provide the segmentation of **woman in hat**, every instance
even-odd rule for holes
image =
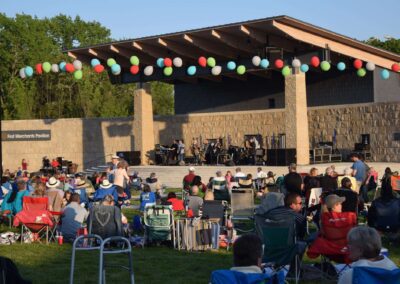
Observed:
[[[51,177],[46,184],[47,190],[46,194],[48,198],[48,203],[49,207],[49,211],[60,212],[62,207],[63,202],[64,192],[58,188],[60,185],[60,181],[55,178],[56,177]]]
[[[103,180],[99,187],[99,189],[95,192],[94,197],[94,201],[101,201],[107,195],[112,195],[115,201],[119,200],[118,199],[118,194],[116,189],[115,186],[106,179],[104,180]]]

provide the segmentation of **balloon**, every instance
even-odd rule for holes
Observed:
[[[98,65],[100,65],[100,61],[96,58],[93,58],[91,61],[91,65],[93,68]]]
[[[285,77],[291,74],[291,70],[289,66],[286,66],[282,68],[282,72],[281,70],[283,76]]]
[[[51,64],[49,62],[45,62],[42,64],[42,68],[45,73],[49,73],[51,70]]]
[[[246,67],[243,65],[239,65],[236,70],[237,72],[237,74],[242,75],[246,72]]]
[[[313,67],[317,68],[320,64],[320,60],[319,57],[315,56],[314,56],[312,57],[311,58],[310,63]]]
[[[259,64],[262,69],[266,69],[268,68],[270,63],[269,63],[268,59],[262,59],[260,63],[261,64]]]
[[[309,66],[306,64],[302,64],[300,68],[301,71],[305,73],[309,71]]]
[[[178,67],[182,67],[183,63],[181,58],[179,57],[177,57],[173,59],[173,64],[174,66],[180,68]]]
[[[390,73],[387,69],[383,69],[381,72],[381,74],[380,74],[382,79],[385,80],[386,80],[390,77]]]
[[[300,68],[301,66],[301,61],[300,60],[296,58],[296,60],[295,58],[292,62],[292,67],[295,68]]]
[[[58,73],[59,72],[59,68],[58,64],[52,64],[51,69],[52,72],[54,73]]]
[[[228,70],[232,70],[236,69],[236,63],[233,61],[229,61],[227,64],[227,68]]]
[[[130,73],[134,75],[136,75],[139,71],[139,66],[137,65],[132,65],[130,68]]]
[[[33,74],[33,68],[30,66],[26,66],[25,69],[25,73],[27,77],[31,77]]]
[[[164,66],[164,59],[162,58],[158,58],[156,62],[156,63],[159,68],[163,68]]]
[[[196,66],[189,66],[187,70],[187,74],[191,76],[195,75],[196,71]]]
[[[207,60],[207,64],[209,67],[213,67],[216,66],[216,62],[215,58],[211,57],[210,56]]]
[[[167,76],[171,76],[173,72],[173,68],[171,67],[165,67],[163,71],[164,75]],[[171,63],[172,65],[172,60]]]
[[[340,71],[344,71],[346,68],[346,64],[343,62],[339,62],[337,65],[337,69]]]
[[[26,77],[25,70],[25,68],[21,68],[19,71],[19,76],[23,79],[27,78]]]
[[[66,68],[66,62],[62,61],[61,63],[60,61],[59,68],[60,70],[64,72],[66,71],[65,66]]]
[[[357,75],[360,77],[364,77],[366,74],[366,70],[363,68],[361,68],[357,70]]]
[[[375,69],[375,64],[372,62],[367,62],[366,67],[367,70],[370,71],[374,71]]]
[[[42,74],[43,73],[42,64],[39,63],[35,65],[35,69],[37,74]]]
[[[115,59],[111,58],[110,58],[108,59],[107,60],[107,64],[110,68],[111,67],[116,64],[116,63]]]
[[[211,70],[212,75],[216,76],[220,75],[221,71],[222,71],[222,67],[220,66],[214,66]]]
[[[104,66],[100,64],[99,64],[94,67],[94,71],[97,73],[100,73],[104,71]]]
[[[75,69],[77,70],[81,70],[82,68],[82,62],[79,60],[74,60],[73,63]]]
[[[254,66],[260,66],[261,62],[261,58],[259,56],[255,56],[252,58],[252,62]]]
[[[202,67],[206,67],[207,65],[207,59],[204,57],[202,56],[198,58],[198,64]]]
[[[82,70],[78,70],[74,72],[74,77],[77,81],[78,80],[82,79],[83,75],[83,74]]]
[[[140,61],[138,57],[136,56],[131,56],[130,59],[130,63],[133,65],[137,65],[135,66],[139,65]]]
[[[353,63],[354,68],[359,69],[362,67],[363,63],[360,59],[355,59]]]
[[[284,65],[284,64],[283,60],[279,59],[276,59],[274,64],[276,68],[281,69]]]
[[[172,65],[172,60],[169,58],[165,58],[164,61],[164,66],[167,67],[171,67]]]
[[[322,61],[320,64],[321,69],[324,71],[329,71],[331,67],[330,63],[327,61]]]
[[[392,71],[397,72],[399,72],[400,70],[400,64],[394,63],[393,63],[391,67]]]
[[[71,73],[75,71],[75,69],[73,65],[74,64],[68,63],[65,65],[65,70],[69,73]]]
[[[146,66],[144,69],[143,73],[147,76],[151,76],[152,75],[154,71],[154,67],[150,65],[151,66]]]
[[[118,64],[116,63],[111,66],[111,70],[112,74],[117,75],[119,75],[121,72],[121,66]]]

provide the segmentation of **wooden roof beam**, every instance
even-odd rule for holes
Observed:
[[[145,53],[154,58],[154,65],[157,58],[163,58],[171,56],[163,49],[152,45],[146,44],[142,42],[133,42],[132,45],[134,48],[139,50],[144,53]]]
[[[235,37],[231,35],[228,33],[222,31],[218,31],[213,29],[212,31],[211,29],[211,34],[213,37],[218,39],[225,44],[233,48],[238,49],[249,54],[254,54],[254,49],[250,46],[244,42],[242,42]]]
[[[81,53],[76,52],[72,52],[70,50],[67,54],[67,55],[75,60],[79,60],[85,63],[90,65],[91,59],[92,59],[91,57]]]
[[[214,54],[218,56],[219,57],[229,59],[236,59],[238,55],[224,48],[223,48],[219,45],[199,37],[192,35],[184,34],[183,37],[186,41],[196,46],[204,51],[208,54]]]
[[[128,62],[129,61],[131,56],[135,55],[138,56],[141,63],[150,64],[154,64],[154,58],[142,52],[135,50],[130,49],[122,46],[112,45],[110,45],[110,50],[127,58]]]
[[[225,73],[227,74],[222,74],[222,76],[228,77],[238,80],[243,81],[247,81],[247,76],[246,74],[242,75],[239,75],[235,73]]]
[[[158,38],[158,40],[157,40],[159,44],[178,54],[183,57],[196,60],[199,56],[197,53],[194,53],[189,50],[183,46],[172,41],[167,39]]]

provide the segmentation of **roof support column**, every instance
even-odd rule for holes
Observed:
[[[153,152],[155,144],[154,143],[154,135],[153,116],[152,97],[147,90],[143,89],[137,89],[134,93],[134,121],[133,125],[134,141],[134,147],[135,151],[140,151],[141,165],[148,165],[152,159],[151,154]]]
[[[296,70],[295,74],[291,74],[285,77],[285,122],[286,144],[286,148],[295,148],[296,150],[297,164],[301,165],[305,165],[309,164],[309,139],[308,122],[307,109],[306,86],[305,74]]]

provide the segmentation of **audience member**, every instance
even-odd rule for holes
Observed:
[[[320,178],[320,186],[322,187],[322,191],[325,193],[327,193],[332,192],[338,188],[338,186],[336,178],[334,176],[334,172],[332,168],[331,167],[327,167],[325,171],[325,175],[324,176]]]
[[[44,197],[46,194],[46,188],[45,184],[44,184],[40,182],[40,183],[35,184],[34,190],[31,194],[32,197]]]
[[[113,196],[114,200],[118,200],[118,193],[114,185],[110,183],[107,179],[104,179],[95,193],[93,199],[95,201],[99,201],[103,200],[105,196],[110,194]]]
[[[177,198],[176,194],[173,192],[169,192],[167,197],[167,201],[171,203],[172,205],[172,209],[175,211],[183,211],[184,209],[184,207],[183,200]]]
[[[344,171],[344,175],[342,176],[338,176],[337,182],[339,187],[342,185],[342,180],[343,178],[347,178],[350,179],[352,185],[351,188],[354,191],[358,194],[357,187],[357,183],[355,177],[352,176],[352,174],[353,170],[351,168],[347,167]]]
[[[87,210],[80,205],[80,197],[78,193],[71,194],[70,203],[63,209],[61,219],[62,220],[61,227],[61,232],[63,236],[65,241],[72,242],[76,237],[79,228],[81,228],[83,224],[86,220],[88,218],[88,214]]]
[[[304,187],[301,175],[297,173],[297,168],[296,164],[293,163],[289,165],[289,172],[284,178],[284,185],[286,189],[287,193],[295,193],[299,195],[303,194],[302,193],[303,185]]]
[[[189,167],[189,172],[183,179],[183,188],[184,190],[189,191],[190,187],[194,184],[192,184],[193,180],[194,179],[196,175],[195,174],[195,168],[193,167]]]
[[[143,192],[140,195],[140,211],[144,211],[147,204],[155,204],[156,202],[156,197],[154,192],[152,192],[150,187],[148,184],[144,184],[143,188]]]
[[[29,196],[29,191],[28,191],[26,186],[26,182],[21,179],[17,179],[16,184],[16,188],[14,188],[6,194],[3,201],[1,205],[2,215],[4,217],[9,215],[10,214],[14,215],[21,211],[23,207],[23,197],[25,196]]]
[[[199,189],[196,185],[191,188],[190,195],[188,198],[188,208],[192,210],[193,214],[195,217],[199,216],[199,210],[200,208],[203,204],[203,200],[202,198],[198,196]]]
[[[304,190],[306,198],[307,203],[308,205],[308,201],[311,191],[312,188],[319,188],[320,186],[320,182],[318,174],[318,169],[314,167],[310,169],[309,175],[305,176],[304,179]]]
[[[48,197],[48,207],[50,211],[59,212],[61,211],[63,202],[64,192],[58,188],[60,185],[60,181],[55,178],[56,177],[51,177],[47,183],[46,184],[47,190],[46,194]]]
[[[350,157],[353,162],[353,164],[351,167],[353,171],[351,176],[354,176],[356,180],[356,190],[358,194],[364,199],[364,202],[368,202],[368,198],[366,195],[366,188],[364,191],[364,187],[367,176],[367,168],[365,163],[361,160],[359,155],[355,153],[352,153]]]
[[[237,181],[242,178],[245,178],[246,176],[246,174],[242,172],[240,167],[237,167],[235,170],[235,176],[234,174],[235,181]]]
[[[263,250],[262,245],[262,241],[257,235],[253,234],[246,234],[241,236],[234,242],[233,247],[233,261],[234,265],[230,270],[246,273],[262,273],[261,266]]]

